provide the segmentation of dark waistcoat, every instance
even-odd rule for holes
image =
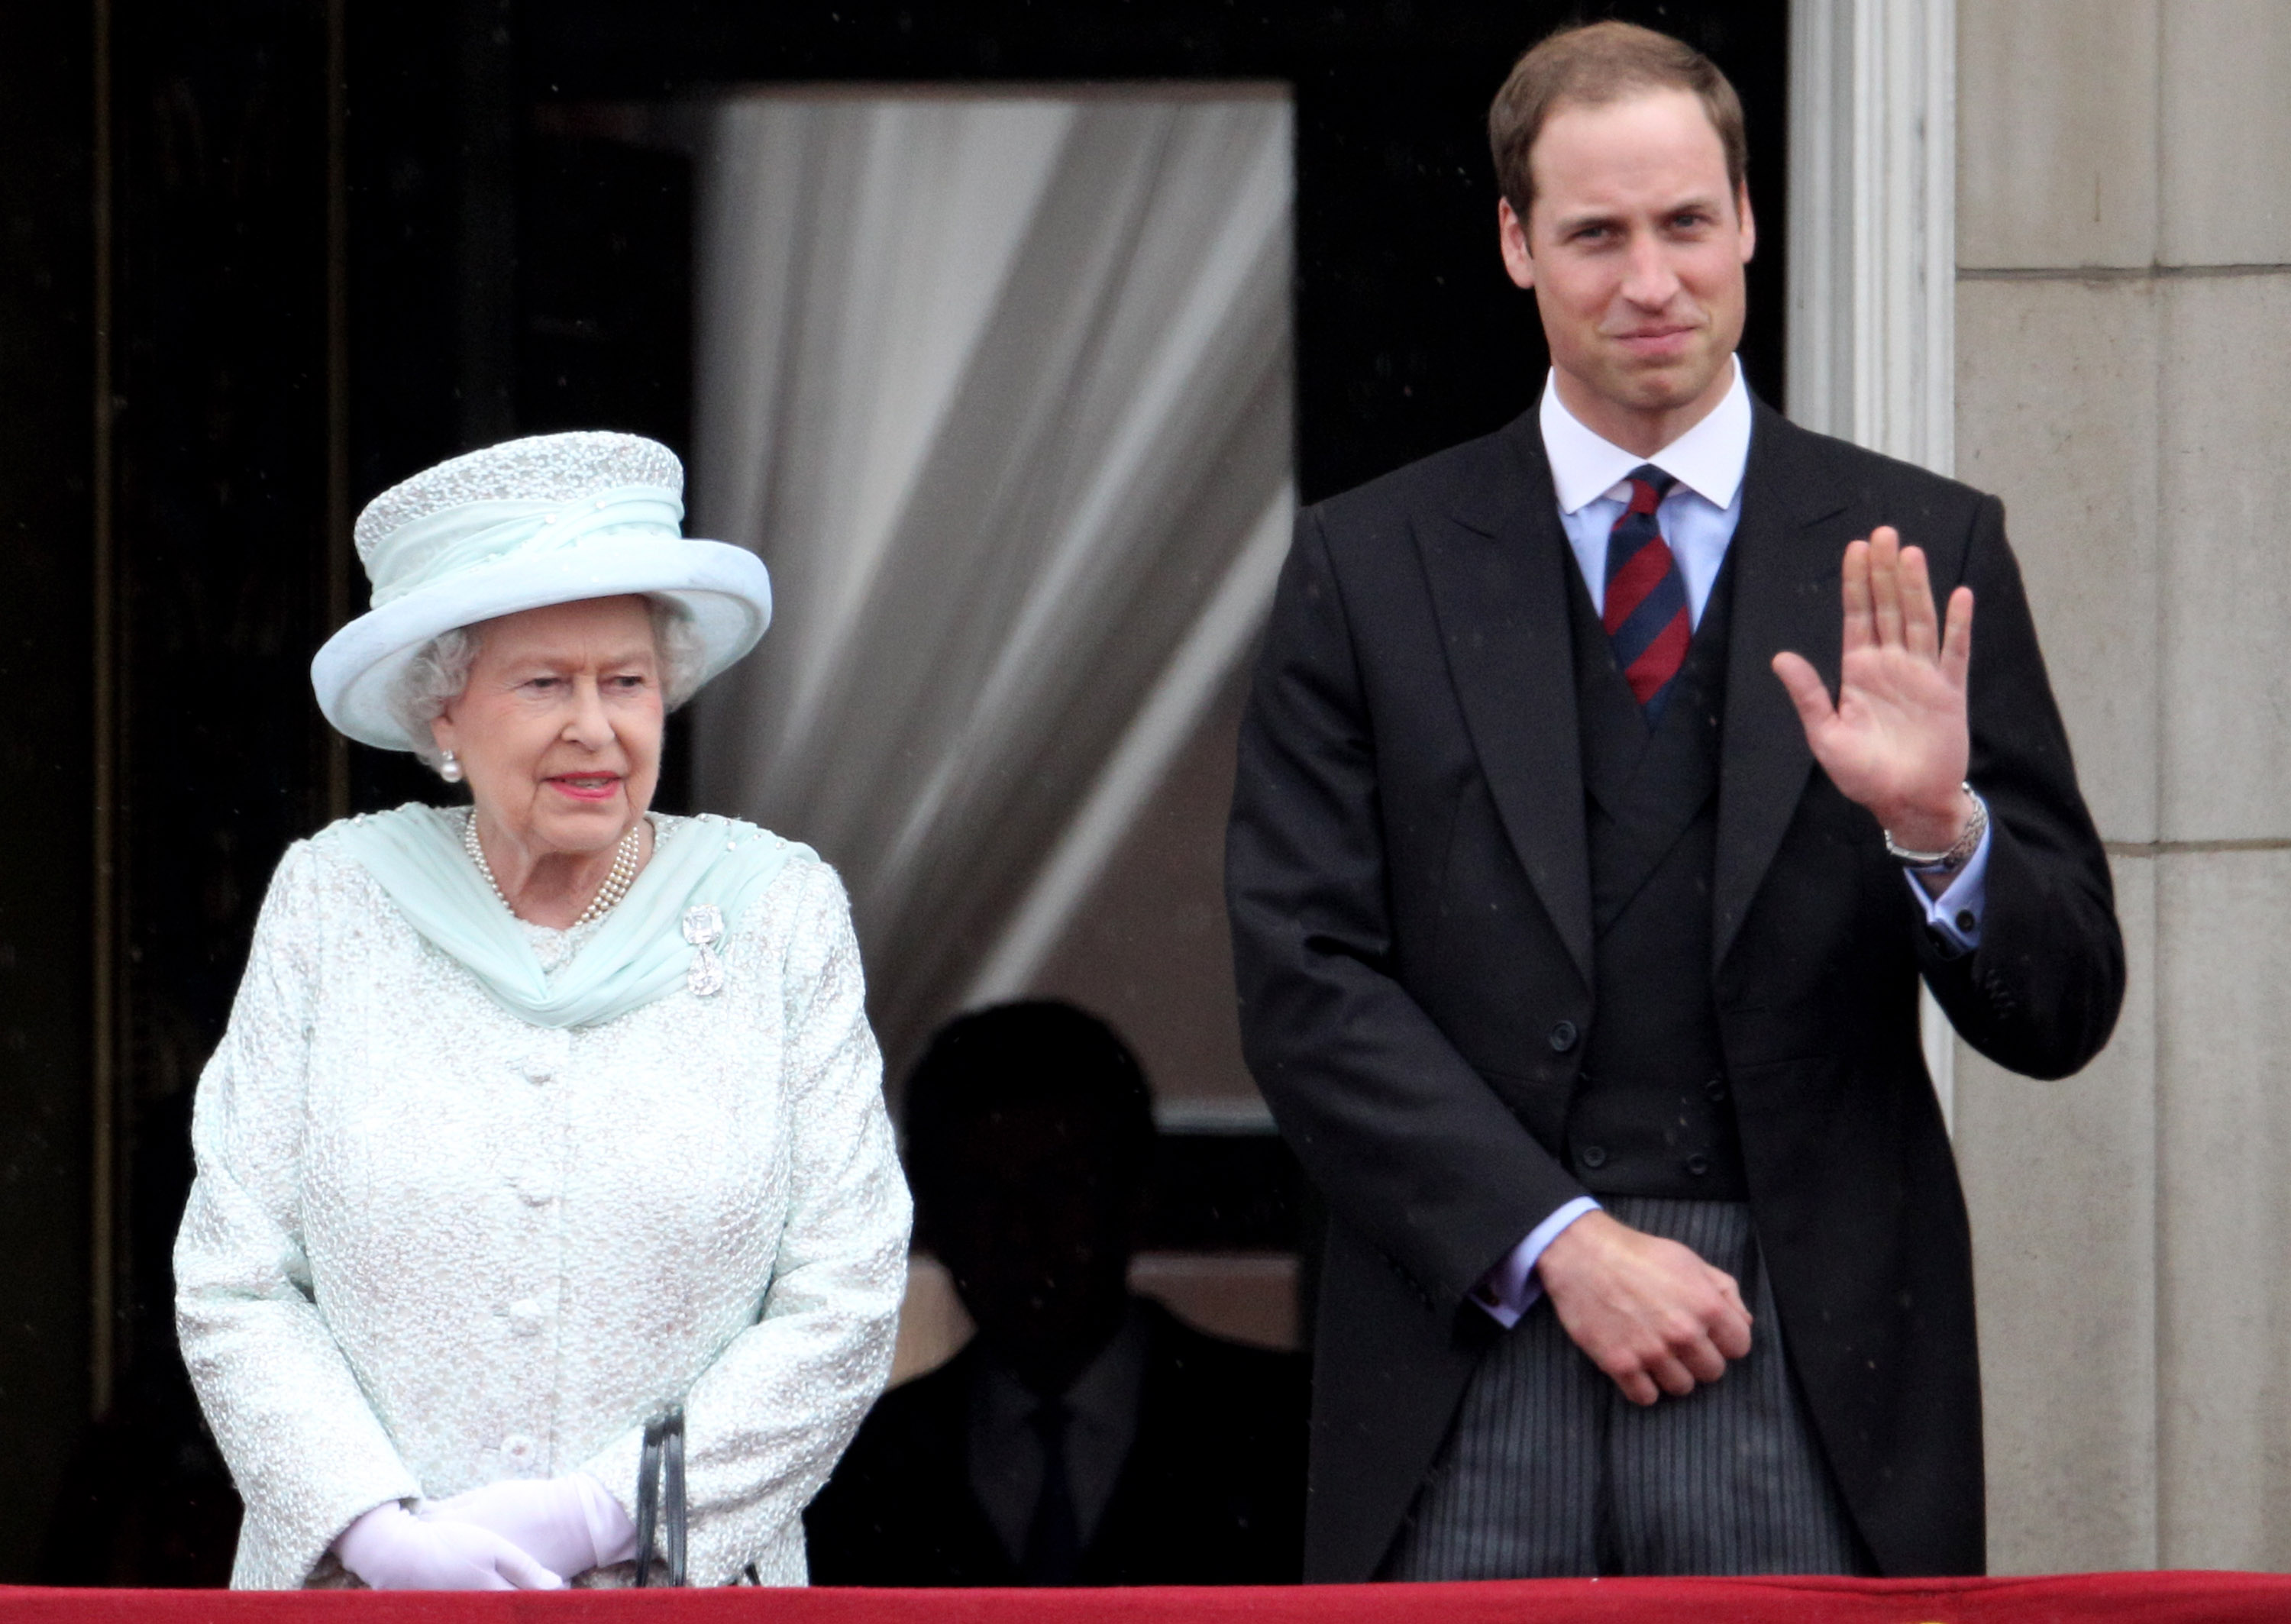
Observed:
[[[1725,658],[1733,570],[1723,567],[1659,722],[1651,728],[1612,656],[1610,643],[1577,571],[1569,569],[1594,924],[1595,1017],[1566,1127],[1566,1160],[1593,1194],[1747,1200],[1742,1157],[1724,1069],[1712,983],[1713,888]]]

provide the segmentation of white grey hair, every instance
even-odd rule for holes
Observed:
[[[454,628],[430,639],[414,653],[392,680],[388,701],[390,712],[412,744],[418,757],[434,770],[443,759],[435,744],[430,725],[463,691],[481,644],[482,625]],[[646,594],[665,708],[671,712],[685,703],[698,687],[706,652],[696,623],[681,604],[663,594]]]

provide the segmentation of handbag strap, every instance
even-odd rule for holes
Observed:
[[[671,1411],[664,1423],[663,1497],[663,1551],[669,1572],[668,1583],[675,1588],[687,1585],[687,1502],[686,1479],[686,1441],[684,1412],[679,1406]]]
[[[673,1406],[646,1424],[641,1448],[638,1488],[636,1586],[650,1587],[655,1555],[666,1562],[668,1587],[684,1587],[687,1582],[687,1512],[686,1483],[684,1414],[680,1406]]]

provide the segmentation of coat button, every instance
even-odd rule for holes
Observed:
[[[1578,1028],[1571,1020],[1562,1019],[1552,1027],[1548,1035],[1549,1047],[1556,1053],[1566,1053],[1576,1045],[1579,1035]]]
[[[521,1465],[530,1461],[536,1451],[535,1440],[525,1435],[510,1435],[503,1439],[501,1445],[502,1453]]]
[[[1578,1159],[1584,1167],[1596,1170],[1604,1166],[1607,1159],[1607,1154],[1602,1146],[1592,1145],[1582,1147]]]
[[[1711,1164],[1708,1156],[1701,1153],[1695,1153],[1686,1158],[1685,1166],[1689,1173],[1699,1178],[1708,1173]]]
[[[1704,1083],[1703,1090],[1708,1099],[1714,1103],[1723,1102],[1727,1097],[1727,1085],[1724,1077],[1713,1077]]]
[[[1968,909],[1959,911],[1956,917],[1955,922],[1957,929],[1961,933],[1969,936],[1978,928],[1979,921],[1975,914]]]
[[[540,1298],[527,1298],[508,1305],[507,1314],[512,1331],[518,1336],[534,1336],[543,1329],[549,1316],[546,1305]]]

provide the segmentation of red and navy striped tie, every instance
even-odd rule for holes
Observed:
[[[1652,465],[1642,465],[1627,476],[1631,493],[1627,508],[1614,523],[1608,543],[1603,619],[1616,661],[1650,725],[1658,720],[1691,641],[1692,625],[1685,586],[1673,554],[1660,532],[1657,509],[1676,480]]]

